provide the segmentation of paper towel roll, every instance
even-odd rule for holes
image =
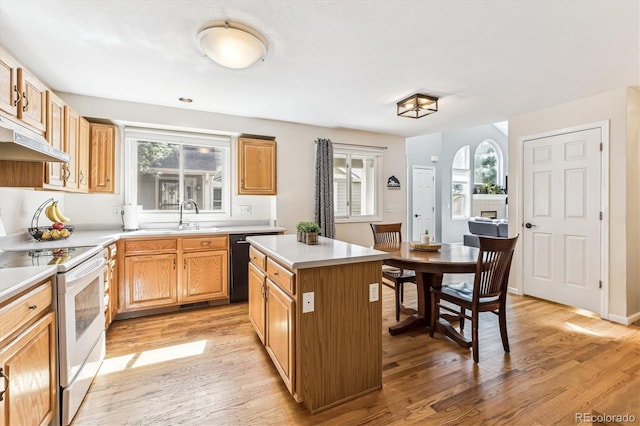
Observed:
[[[138,222],[138,211],[141,206],[135,205],[124,205],[123,208],[123,231],[133,231],[137,230],[139,225]]]

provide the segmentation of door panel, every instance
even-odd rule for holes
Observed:
[[[601,190],[601,128],[597,128],[525,141],[523,155],[524,221],[526,225],[523,232],[524,261],[523,265],[524,279],[523,285],[524,293],[545,299],[597,312],[601,310],[600,278],[601,252],[600,220]]]
[[[413,205],[412,218],[412,232],[411,240],[416,241],[420,241],[420,235],[424,233],[428,228],[432,239],[436,235],[434,214],[435,212],[435,170],[432,168],[414,166],[412,173],[412,201]]]

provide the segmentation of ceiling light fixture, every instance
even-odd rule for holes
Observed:
[[[256,31],[249,27],[237,23],[223,22],[225,23],[215,24],[205,28],[198,33],[197,38],[201,52],[217,63],[225,67],[233,69],[243,69],[249,67],[265,57],[267,53],[268,46],[265,38]]]
[[[438,111],[438,98],[431,96],[417,93],[402,100],[397,103],[397,114],[398,116],[414,118],[416,119],[436,112]]]

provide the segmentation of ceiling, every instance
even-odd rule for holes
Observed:
[[[416,0],[149,0],[121,1],[1,0],[0,5],[0,44],[55,91],[220,113],[333,127],[360,129],[408,137],[506,120],[516,115],[617,88],[640,85],[640,2],[636,0],[514,0],[510,1]],[[203,57],[196,44],[196,33],[209,22],[222,20],[236,21],[257,29],[267,38],[270,48],[265,60],[246,70],[228,70]],[[439,112],[419,119],[396,117],[396,102],[418,91],[440,97]],[[194,99],[187,105],[177,100],[182,96]]]

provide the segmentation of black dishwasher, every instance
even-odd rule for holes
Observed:
[[[248,300],[248,276],[249,248],[250,244],[246,241],[246,237],[250,236],[267,235],[277,235],[277,232],[269,233],[243,234],[230,234],[229,238],[230,246],[230,302],[240,302]]]

